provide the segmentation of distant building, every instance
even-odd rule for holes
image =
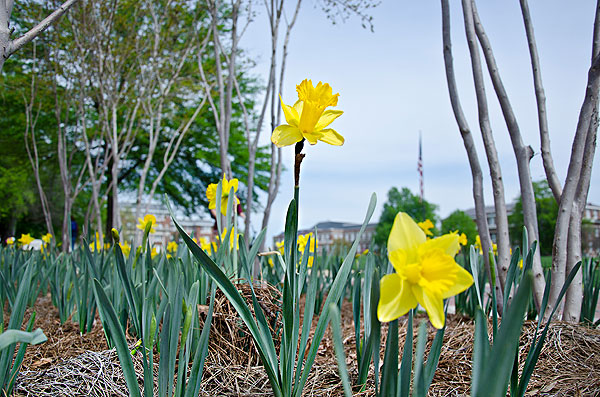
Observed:
[[[350,246],[355,240],[362,225],[353,223],[325,221],[317,224],[313,227],[309,229],[303,229],[298,231],[299,234],[313,233],[316,227],[318,238],[318,249],[320,253],[323,249],[327,252],[331,252],[335,246],[345,245]],[[370,223],[367,226],[359,242],[357,253],[361,253],[370,247],[371,242],[374,236],[377,223]],[[284,240],[284,234],[281,233],[273,237],[273,247],[278,242]]]
[[[600,206],[595,204],[587,203],[583,216],[584,220],[582,226],[582,246],[583,254],[589,256],[596,256],[600,255]]]
[[[486,216],[490,233],[490,237],[493,243],[497,243],[497,228],[495,210],[495,206],[486,206],[485,209]],[[475,208],[471,208],[463,212],[470,216],[476,222],[476,215]],[[514,208],[514,204],[507,204],[506,207],[508,215],[512,214]]]
[[[584,255],[593,256],[600,255],[600,206],[595,204],[587,203],[583,216],[584,219],[582,225],[582,250]],[[494,206],[486,206],[485,210],[492,241],[495,243],[497,242],[497,226],[495,218],[495,211]],[[476,217],[474,207],[465,211],[474,221]],[[514,209],[514,204],[507,204],[507,212],[509,216]]]
[[[163,204],[153,203],[149,205],[147,212],[141,214],[142,219],[145,214],[151,214],[155,216],[157,220],[157,224],[155,227],[155,232],[149,236],[150,244],[165,248],[169,242],[178,240],[179,234],[173,222],[167,209]],[[198,239],[204,237],[214,241],[214,237],[213,226],[214,222],[211,218],[206,219],[196,215],[190,217],[179,214],[175,214],[176,218],[184,230]],[[121,207],[122,231],[125,240],[132,241],[138,230],[136,227],[138,221],[135,217],[135,203],[124,203]]]

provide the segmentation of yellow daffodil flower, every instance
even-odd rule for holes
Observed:
[[[54,236],[50,233],[48,233],[42,237],[42,240],[45,242],[43,243],[49,244],[51,241],[53,237]]]
[[[238,179],[234,178],[228,181],[224,173],[223,175],[222,184],[221,211],[222,215],[225,216],[227,210],[229,195],[231,188],[233,187],[235,193],[238,189]],[[206,194],[209,201],[209,209],[216,209],[216,202],[217,184],[210,184],[207,189]],[[234,211],[237,205],[241,201],[234,195],[235,202],[234,205]]]
[[[284,253],[284,241],[282,240],[283,241],[276,242],[276,246],[278,251],[283,255]]]
[[[519,269],[523,269],[523,259],[520,259],[518,264],[519,268]]]
[[[171,253],[176,253],[178,248],[178,245],[176,241],[172,241],[167,244],[167,251]]]
[[[479,251],[481,255],[482,254],[483,254],[481,242],[480,237],[478,234],[476,237],[475,246],[474,244],[475,249]]]
[[[308,267],[312,267],[314,260],[315,252],[318,247],[318,242],[314,237],[312,232],[303,235],[299,235],[297,241],[298,249],[301,255],[302,253],[303,255],[310,236],[311,241],[311,246],[310,244],[309,250]]]
[[[200,238],[199,244],[202,250],[203,250],[209,255],[216,253],[217,249],[217,244],[213,241],[214,242],[209,241],[206,237],[201,237],[203,238]],[[194,241],[197,243],[198,245],[198,241]]]
[[[236,232],[234,236],[235,227],[229,233],[229,239],[230,237],[229,244],[229,249],[232,250],[235,242],[236,251],[237,250],[239,250],[239,242],[238,238],[239,234],[237,233]],[[220,237],[221,237],[221,242],[223,242],[227,236],[228,232],[227,228],[224,228],[222,233]]]
[[[336,131],[327,127],[344,112],[337,110],[324,110],[330,106],[337,106],[339,93],[333,94],[330,84],[319,82],[315,88],[312,81],[304,79],[296,88],[298,95],[298,101],[292,106],[286,105],[280,97],[281,104],[287,124],[280,125],[273,132],[271,139],[273,143],[280,147],[292,145],[305,139],[312,145],[316,144],[318,140],[332,145],[341,146],[344,142],[344,138]]]
[[[34,239],[29,233],[27,234],[22,234],[20,239],[18,239],[18,242],[23,246],[27,245],[34,241]]]
[[[405,213],[400,212],[396,215],[388,241],[388,253],[389,259],[395,269],[395,273],[385,275],[381,280],[381,293],[378,308],[378,319],[383,322],[391,321],[403,315],[419,304],[425,308],[433,326],[439,329],[444,326],[445,320],[443,305],[443,300],[466,290],[473,282],[473,278],[468,272],[455,262],[454,257],[459,249],[458,235],[454,234],[448,234],[432,239],[427,239],[422,229]]]
[[[358,253],[355,255],[355,259],[359,258],[366,255],[367,253],[368,255],[369,250],[367,249],[365,249],[362,253]]]
[[[149,222],[151,226],[150,230],[150,234],[155,232],[155,226],[157,222],[156,218],[155,216],[151,214],[146,214],[142,220],[142,218],[138,218],[138,224],[135,226],[139,229],[143,231],[145,230]]]
[[[125,242],[119,242],[119,245],[125,257],[128,257],[131,250],[131,247],[127,241],[123,241]]]
[[[151,254],[151,259],[154,259],[159,253],[156,247],[152,247]]]
[[[429,219],[424,220],[426,221],[416,223],[418,224],[418,225],[423,231],[427,236],[433,236],[433,234],[430,229],[431,229],[435,226],[434,225]]]
[[[95,251],[99,252],[104,248],[105,244],[103,244],[100,240],[100,236],[99,232],[96,232],[95,237],[95,242],[90,243],[89,246],[91,252],[95,252]]]
[[[460,245],[465,246],[468,244],[468,240],[466,235],[465,233],[461,233],[459,236],[459,240],[458,240]]]
[[[14,238],[16,237],[10,237],[6,239],[6,244],[8,245],[12,245],[14,244],[16,239]]]

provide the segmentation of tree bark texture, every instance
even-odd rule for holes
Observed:
[[[558,295],[566,277],[569,228],[570,219],[572,215],[573,205],[577,198],[577,188],[579,184],[583,167],[585,144],[589,133],[593,115],[598,104],[598,91],[600,84],[600,56],[596,55],[589,70],[585,96],[580,112],[572,148],[567,175],[560,202],[555,230],[553,248],[552,281],[549,298],[550,307],[556,306]],[[556,312],[559,319],[562,315],[562,307]],[[596,24],[599,22],[597,18]]]
[[[581,243],[581,225],[587,201],[591,177],[593,161],[596,147],[598,124],[598,92],[596,92],[595,102],[596,104],[593,110],[585,144],[582,163],[582,167],[573,205],[573,208],[569,222],[569,230],[567,246],[567,261],[566,274],[570,273],[575,264],[582,260]],[[579,322],[583,297],[582,280],[582,270],[580,269],[576,274],[566,293],[563,316],[563,321],[574,322]],[[598,22],[600,19],[600,6],[597,5],[596,11],[592,44],[592,62],[600,55],[600,25]]]
[[[4,64],[9,57],[40,34],[52,24],[67,11],[74,4],[79,0],[67,0],[47,17],[27,32],[22,36],[14,40],[10,40],[10,18],[12,11],[13,1],[3,1],[0,1],[0,73]]]
[[[470,55],[478,108],[479,122],[489,167],[493,190],[494,202],[497,230],[498,262],[498,276],[500,287],[504,289],[505,280],[510,258],[510,247],[504,189],[500,165],[490,124],[488,110],[487,102],[479,53],[474,25],[472,5],[472,0],[462,0],[465,29]]]
[[[537,46],[528,6],[527,0],[520,0],[520,3],[528,45],[531,61],[538,116],[538,121],[540,136],[540,142],[542,159],[547,181],[557,203],[559,202],[562,191],[562,187],[556,172],[551,153],[549,130],[547,118],[545,89],[543,87],[540,64],[537,50]]]
[[[472,186],[476,217],[476,222],[483,252],[488,252],[492,249],[492,245],[489,230],[485,208],[485,204],[483,190],[483,175],[477,154],[477,152],[471,131],[461,106],[456,83],[453,62],[451,39],[451,35],[450,14],[448,0],[441,0],[442,14],[443,50],[445,66],[445,71],[449,92],[450,100],[456,121],[464,144],[468,159],[472,177]],[[488,279],[491,279],[490,263],[488,255],[483,255]]]
[[[529,146],[524,145],[518,123],[498,69],[490,42],[482,25],[474,1],[473,4],[473,15],[476,34],[482,48],[491,80],[499,102],[507,127],[516,159],[523,209],[523,220],[531,241],[539,241],[539,233],[535,199],[529,165],[534,150]],[[534,274],[534,281],[533,290],[535,303],[538,311],[542,303],[545,287],[545,283],[541,261],[540,248],[538,247],[534,253],[532,270]]]

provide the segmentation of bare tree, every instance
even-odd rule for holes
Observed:
[[[64,201],[62,227],[61,231],[62,251],[69,252],[71,247],[71,216],[73,204],[86,185],[90,178],[84,179],[87,169],[83,163],[80,167],[75,166],[74,156],[80,149],[76,147],[69,147],[71,140],[67,131],[66,125],[68,125],[70,114],[72,107],[72,98],[69,96],[61,97],[58,86],[58,63],[55,61],[55,73],[53,81],[53,89],[55,101],[55,116],[57,124],[57,150],[60,174],[63,187]]]
[[[140,32],[136,23],[130,23],[141,15],[137,3],[129,0],[113,0],[109,3],[91,1],[85,2],[79,11],[77,19],[73,19],[74,35],[78,36],[77,43],[84,48],[80,51],[87,56],[81,66],[89,78],[88,82],[93,88],[90,93],[98,114],[98,124],[103,136],[106,150],[110,152],[107,194],[108,198],[107,221],[106,228],[120,228],[120,211],[118,189],[121,163],[130,151],[134,141],[141,104],[141,98],[136,94],[140,91],[138,75],[138,71],[135,67],[136,51],[136,42],[139,38]]]
[[[67,0],[47,17],[20,37],[13,40],[10,38],[11,34],[10,20],[14,4],[14,0],[0,0],[0,72],[1,72],[5,61],[14,53],[31,41],[52,24],[70,8],[74,4],[79,0]]]
[[[595,152],[597,128],[598,100],[600,85],[600,56],[598,43],[600,39],[600,0],[596,7],[591,67],[588,72],[585,96],[581,108],[573,142],[566,180],[560,197],[558,213],[553,245],[552,284],[548,301],[551,306],[555,305],[561,288],[567,273],[581,257],[581,219],[586,203],[593,157]],[[563,319],[570,321],[578,321],[581,302],[580,279],[577,279],[567,298],[569,311],[563,313],[560,309],[558,314],[563,315]]]
[[[197,46],[201,36],[190,32],[189,26],[182,25],[179,20],[181,16],[175,10],[194,13],[191,24],[197,25],[197,10],[187,10],[185,5],[171,1],[160,3],[148,1],[144,3],[150,18],[149,27],[151,46],[138,41],[138,69],[142,81],[140,94],[143,112],[140,120],[146,124],[145,130],[148,134],[148,146],[145,160],[140,175],[137,192],[135,216],[140,218],[142,210],[147,211],[149,203],[144,197],[148,175],[152,165],[157,147],[165,139],[166,145],[161,166],[153,181],[147,197],[152,198],[160,182],[178,153],[179,148],[186,134],[202,110],[206,101],[206,95],[198,97],[198,93],[184,87],[189,84],[194,89],[194,74],[185,69],[192,61],[193,51]],[[190,114],[178,119],[175,115],[176,104],[183,102],[195,103],[195,110]],[[179,123],[175,129],[164,125],[164,119]],[[205,50],[208,40],[207,34],[200,44],[200,52]],[[176,45],[172,45],[177,38],[179,41]]]
[[[530,146],[526,146],[523,141],[519,126],[507,93],[504,87],[493,53],[491,45],[479,17],[474,1],[472,1],[472,7],[476,33],[483,51],[490,77],[500,105],[507,127],[516,159],[523,209],[524,224],[532,241],[539,241],[538,224],[535,199],[529,165],[530,161],[533,156],[533,150]],[[534,274],[534,284],[533,288],[535,304],[538,309],[541,307],[545,285],[544,276],[541,261],[540,249],[538,248],[534,253],[532,270]],[[501,268],[501,275],[506,273],[509,267]]]
[[[547,178],[554,196],[559,204],[559,213],[554,235],[552,277],[549,299],[550,306],[554,306],[567,274],[581,258],[581,222],[586,203],[590,180],[593,157],[595,152],[598,123],[598,91],[600,87],[600,57],[598,53],[600,38],[600,1],[596,7],[592,56],[592,62],[588,75],[588,82],[575,134],[567,176],[564,186],[560,185],[554,166],[550,150],[549,128],[546,113],[545,99],[535,38],[527,1],[520,0],[521,8],[532,66],[538,116],[542,157]],[[487,105],[476,38],[482,48],[490,77],[506,123],[515,155],[523,203],[524,223],[532,240],[539,239],[536,210],[529,165],[533,150],[523,142],[517,121],[499,73],[490,42],[479,19],[474,0],[462,0],[464,18],[477,97],[480,123],[493,186],[499,242],[500,279],[503,284],[508,257],[503,259],[501,238],[508,237],[502,184],[487,111]],[[558,312],[567,321],[578,321],[581,304],[581,274],[575,278],[567,294],[565,313]],[[534,279],[534,296],[537,307],[541,304],[545,284],[538,249],[533,263]],[[445,53],[447,75],[452,74],[449,54],[449,20],[446,0],[442,0]],[[456,89],[448,76],[453,108],[457,113],[455,101]],[[466,124],[456,116],[461,131]],[[500,231],[506,230],[506,236]]]
[[[450,17],[448,0],[441,0],[442,12],[443,52],[444,56],[446,77],[452,107],[466,151],[472,175],[473,195],[475,205],[476,217],[476,222],[481,242],[483,252],[489,252],[492,246],[485,208],[485,204],[483,190],[483,176],[472,134],[460,103],[454,72],[450,28]],[[491,279],[492,274],[488,255],[484,255],[484,260],[488,279]],[[497,282],[496,295],[500,290],[500,286]],[[497,301],[502,302],[499,298]]]
[[[223,3],[219,0],[206,0],[206,5],[211,18],[210,29],[210,34],[212,38],[212,46],[215,63],[215,76],[216,82],[212,85],[204,71],[203,62],[204,51],[200,47],[198,53],[198,65],[200,74],[202,78],[206,97],[212,110],[219,138],[219,149],[221,170],[228,178],[232,178],[230,161],[228,157],[229,144],[235,81],[236,68],[239,52],[239,41],[251,19],[252,12],[247,9],[247,18],[240,30],[240,16],[242,0],[231,0],[228,19],[230,26],[227,34],[228,48],[226,49],[222,41],[219,26],[223,21],[219,13]],[[226,74],[221,62],[225,57]],[[216,101],[213,97],[212,89],[216,90]],[[251,7],[252,2],[248,2],[247,7]]]
[[[541,150],[544,168],[549,186],[557,202],[559,201],[562,191],[562,187],[557,175],[551,153],[549,131],[547,117],[545,89],[544,91],[542,80],[541,70],[533,26],[530,15],[527,0],[520,0],[520,3],[532,66],[533,77],[538,114],[538,122],[540,134]]]
[[[265,7],[268,17],[271,39],[271,55],[268,79],[264,96],[263,103],[256,126],[254,136],[251,136],[247,128],[247,137],[249,157],[249,163],[247,189],[247,205],[245,223],[245,229],[248,236],[250,232],[252,205],[254,192],[254,178],[257,148],[260,135],[264,121],[267,108],[271,105],[271,130],[275,128],[274,124],[279,122],[280,113],[277,93],[281,95],[286,59],[288,54],[287,49],[291,32],[298,16],[302,0],[297,0],[294,9],[290,22],[285,17],[284,0],[273,0],[269,3],[265,1]],[[269,220],[271,206],[277,194],[281,172],[281,150],[271,143],[271,162],[270,177],[267,192],[267,200],[263,214],[262,229],[266,228]],[[275,90],[277,79],[277,62],[279,50],[278,44],[280,25],[283,17],[285,19],[286,27],[279,71],[279,91]]]
[[[46,226],[47,232],[54,235],[51,211],[45,191],[42,185],[40,173],[40,162],[37,143],[36,132],[38,118],[41,110],[41,103],[36,101],[37,95],[37,81],[36,70],[37,72],[36,47],[34,43],[33,52],[33,63],[29,95],[27,98],[23,93],[23,98],[25,107],[26,125],[26,129],[24,133],[25,145],[29,160],[33,170],[39,197]]]
[[[504,289],[506,275],[510,258],[510,244],[509,239],[507,214],[501,170],[489,119],[487,100],[483,79],[481,64],[475,31],[472,4],[472,0],[462,0],[463,12],[466,36],[469,49],[479,115],[479,122],[491,176],[493,191],[497,230],[498,262],[500,287]]]

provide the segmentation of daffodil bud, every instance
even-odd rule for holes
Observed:
[[[113,239],[116,245],[117,244],[118,244],[120,240],[120,238],[118,230],[114,228],[112,228],[111,231]]]
[[[491,280],[492,287],[494,290],[496,283],[496,277],[495,270],[496,272],[495,265],[495,260],[494,255],[492,250],[490,250],[489,255],[489,262],[490,266]]]
[[[144,233],[145,236],[149,236],[148,235],[151,231],[153,224],[152,222],[147,222],[145,226]]]
[[[156,330],[157,325],[156,322],[156,318],[154,313],[152,313],[151,321],[150,326],[149,338],[147,346],[147,348],[152,349],[152,348],[154,344],[154,337]]]
[[[185,346],[191,324],[192,316],[192,309],[186,305],[184,303],[183,307],[184,321],[181,339],[181,347]]]

